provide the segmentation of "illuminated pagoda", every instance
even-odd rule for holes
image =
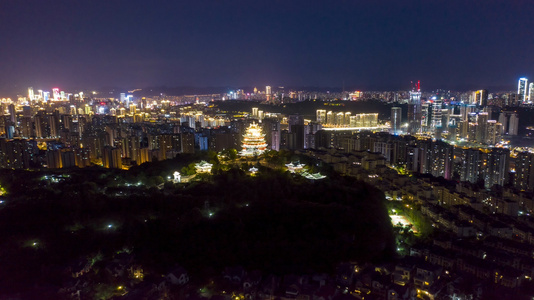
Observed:
[[[210,173],[212,168],[213,164],[211,164],[203,160],[202,161],[196,164],[195,163],[195,168],[197,173]]]
[[[246,129],[246,133],[243,135],[242,150],[240,153],[241,156],[249,156],[260,155],[266,150],[267,144],[265,140],[265,134],[263,134],[260,126],[254,122]]]

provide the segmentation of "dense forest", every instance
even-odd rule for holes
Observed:
[[[157,169],[166,169],[162,163],[124,171],[93,168],[54,173],[4,170],[0,172],[0,183],[7,191],[0,208],[0,294],[36,290],[44,287],[59,288],[70,275],[65,271],[69,265],[80,259],[104,260],[125,249],[134,255],[137,263],[143,266],[146,274],[163,274],[176,265],[184,266],[194,279],[200,280],[221,272],[224,267],[238,265],[277,274],[316,272],[331,272],[340,261],[382,261],[390,259],[394,254],[394,239],[383,193],[373,187],[350,178],[340,177],[314,182],[288,172],[262,167],[255,176],[236,166],[186,184],[167,181]]]

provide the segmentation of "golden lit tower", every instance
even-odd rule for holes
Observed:
[[[260,155],[266,150],[267,144],[265,140],[265,134],[262,133],[262,128],[256,123],[254,122],[246,129],[246,133],[243,135],[242,150],[240,154],[243,156],[249,156]]]

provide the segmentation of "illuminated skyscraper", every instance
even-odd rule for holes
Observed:
[[[487,132],[489,116],[487,112],[482,112],[478,114],[477,119],[476,137],[476,141],[482,144],[486,144]]]
[[[432,117],[432,105],[431,101],[423,101],[420,106],[421,108],[421,118],[420,125],[421,127],[420,131],[425,132],[430,132],[431,126],[432,125],[431,121]]]
[[[334,125],[335,123],[335,116],[332,111],[328,111],[326,115],[326,124],[330,125]]]
[[[526,102],[527,100],[527,87],[528,79],[526,78],[520,78],[518,82],[518,91],[517,93],[519,97],[520,102]]]
[[[534,82],[531,82],[529,85],[528,93],[529,97],[528,98],[528,102],[531,103],[534,101]]]
[[[408,105],[408,133],[413,134],[420,132],[421,126],[421,96],[420,83],[418,80],[417,84],[412,86],[412,90],[410,93],[410,99]]]
[[[431,122],[432,126],[433,131],[442,127],[442,100],[438,98],[434,97],[432,105],[432,120]]]
[[[34,92],[32,87],[29,87],[28,90],[28,95],[29,101],[33,101],[35,97]]]
[[[401,129],[402,114],[402,110],[401,107],[392,107],[391,110],[391,130],[392,134],[396,135],[400,133]]]
[[[272,92],[271,87],[272,86],[266,86],[266,90],[265,91],[266,95],[271,95]]]
[[[317,110],[316,113],[316,122],[320,124],[325,124],[326,122],[326,110]]]
[[[335,116],[335,125],[338,126],[342,126],[344,122],[344,113],[342,112],[338,112]]]
[[[59,89],[58,88],[54,88],[53,91],[53,99],[54,101],[58,101],[60,97]]]
[[[488,91],[486,90],[478,90],[473,93],[473,104],[483,107],[484,107],[487,105],[488,97]]]

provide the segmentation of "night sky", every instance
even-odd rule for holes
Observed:
[[[359,1],[327,0],[273,0],[269,1],[199,0],[184,1],[90,0],[0,0],[0,93],[24,92],[28,86],[47,90],[57,86],[63,89],[76,88],[171,86],[255,86],[342,87],[365,90],[374,89],[392,90],[410,88],[410,80],[421,80],[423,91],[438,88],[457,89],[479,88],[498,89],[514,89],[519,76],[534,77],[534,2],[525,0],[442,1],[378,0]]]

